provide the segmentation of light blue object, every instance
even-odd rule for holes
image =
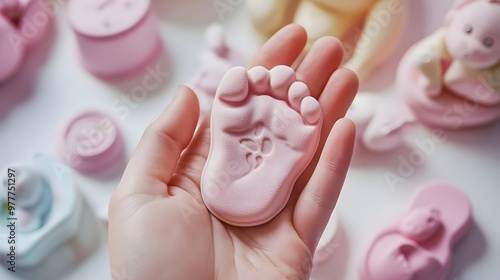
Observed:
[[[22,187],[16,205],[16,226],[17,230],[16,237],[16,265],[20,267],[32,267],[36,266],[50,255],[52,251],[76,235],[79,228],[82,204],[71,170],[54,158],[46,155],[37,155],[31,165],[13,165],[24,169],[15,172],[20,174],[26,171],[20,183],[26,185]],[[0,258],[4,258],[10,250],[8,242],[0,242]],[[7,227],[0,227],[0,240],[5,241],[4,237],[9,234]],[[4,208],[0,214],[2,221],[7,218],[8,212]],[[24,225],[20,225],[24,220]],[[5,197],[1,198],[5,201]]]

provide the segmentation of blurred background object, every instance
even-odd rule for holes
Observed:
[[[346,67],[352,70],[356,73],[363,84],[373,71],[377,70],[391,55],[398,45],[403,35],[410,10],[408,0],[368,0],[352,1],[330,0],[254,0],[246,2],[250,17],[257,31],[267,38],[283,26],[293,22],[304,26],[308,33],[308,50],[317,39],[326,36],[333,36],[339,38],[344,45],[346,56]]]

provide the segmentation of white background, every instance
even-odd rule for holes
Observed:
[[[445,143],[439,144],[422,166],[416,167],[415,173],[397,186],[391,188],[384,177],[385,172],[397,173],[400,157],[407,158],[415,148],[413,144],[396,152],[383,155],[371,154],[361,149],[357,151],[337,208],[342,227],[341,244],[335,256],[312,276],[316,279],[358,279],[358,267],[371,238],[387,223],[404,209],[413,192],[420,184],[435,180],[448,181],[464,191],[469,197],[473,206],[474,225],[468,235],[454,250],[454,262],[448,279],[491,280],[500,278],[500,171],[500,124],[466,131],[449,131]],[[0,167],[12,161],[28,161],[35,154],[41,152],[54,154],[57,134],[70,116],[83,109],[98,108],[111,112],[113,102],[129,92],[127,85],[113,86],[100,81],[83,70],[79,64],[76,42],[67,22],[63,9],[57,16],[56,30],[47,59],[44,63],[37,62],[44,51],[43,45],[28,60],[19,77],[6,86],[0,86]],[[208,23],[219,22],[226,27],[229,42],[249,57],[258,49],[259,41],[251,27],[242,5],[224,14],[224,18],[218,17],[210,0],[162,0],[154,2],[166,48],[168,71],[172,75],[158,91],[130,110],[130,114],[122,118],[115,115],[125,137],[127,155],[131,154],[144,129],[167,105],[179,84],[187,82],[193,74],[198,64],[197,56],[203,44],[203,32]],[[0,279],[110,279],[109,273],[105,232],[92,213],[105,211],[105,205],[118,181],[118,170],[114,175],[87,177],[76,174],[80,189],[88,201],[79,236],[55,253],[38,269],[22,273],[13,274],[0,267]],[[392,86],[395,68],[400,57],[409,46],[438,27],[452,1],[412,0],[411,15],[404,40],[388,64],[374,75],[371,90],[379,90],[386,99],[397,92]],[[412,138],[421,140],[429,138],[429,130],[422,128]],[[38,63],[42,67],[37,80],[27,78]],[[233,4],[239,1],[226,1]]]

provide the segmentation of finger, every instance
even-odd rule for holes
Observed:
[[[208,157],[210,145],[210,118],[211,112],[209,112],[200,125],[196,133],[188,147],[184,151],[178,163],[177,169],[171,181],[171,185],[178,186],[194,196],[199,193],[199,189],[201,184],[201,175]]]
[[[343,58],[343,50],[342,45],[338,39],[334,37],[323,37],[316,41],[302,62],[301,62],[296,71],[297,75],[297,79],[305,83],[308,87],[313,97],[318,98],[323,91],[332,74],[339,66]]]
[[[262,66],[268,69],[270,69],[278,65],[286,65],[291,66],[303,50],[307,41],[307,34],[304,28],[296,24],[290,24],[281,29],[266,42],[249,63],[248,68],[251,68],[257,66]]]
[[[337,202],[340,193],[349,167],[355,140],[355,127],[351,120],[345,119],[341,119],[335,125],[330,134],[318,164],[311,178],[302,192],[294,209],[293,220],[294,225],[299,235],[312,249],[316,248],[318,242],[321,235],[329,220],[331,214]]]
[[[172,102],[162,113],[158,119],[148,126],[143,135],[130,160],[122,178],[122,180],[117,191],[129,193],[152,194],[166,194],[166,187],[159,184],[151,184],[156,187],[151,188],[147,181],[159,181],[167,185],[174,171],[181,153],[191,141],[195,130],[199,115],[199,107],[197,97],[189,87],[181,86],[178,91]]]
[[[322,148],[325,143],[330,131],[333,126],[339,119],[344,117],[352,103],[358,91],[359,85],[358,79],[355,73],[346,68],[341,68],[335,72],[330,78],[322,94],[319,99],[319,102],[323,112],[324,118],[323,117],[322,135],[319,148]]]
[[[315,154],[309,165],[298,179],[291,196],[289,200],[289,207],[293,208],[302,190],[310,178],[322,153],[323,148],[332,128],[332,127],[337,120],[344,117],[354,98],[358,89],[358,81],[356,75],[350,70],[342,68],[334,72],[334,73],[330,78],[319,100],[320,105],[323,113],[323,122],[321,132],[320,140]]]

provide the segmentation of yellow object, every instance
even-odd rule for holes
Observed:
[[[257,31],[267,38],[286,24],[293,22],[301,25],[308,31],[308,49],[314,41],[324,36],[334,36],[343,41],[345,49],[349,49],[347,39],[354,34],[359,37],[352,56],[345,66],[354,71],[362,81],[374,70],[384,62],[395,49],[403,33],[408,13],[408,0],[295,0],[291,1],[285,0],[247,0],[247,9]]]

